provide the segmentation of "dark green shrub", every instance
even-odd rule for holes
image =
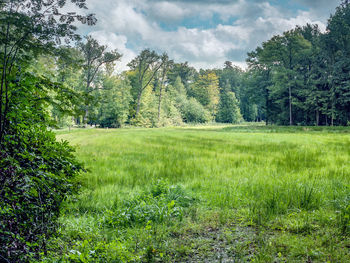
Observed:
[[[55,233],[56,219],[58,218],[60,205],[66,195],[72,194],[78,188],[74,181],[74,177],[81,169],[81,165],[77,162],[72,154],[73,150],[66,142],[56,142],[54,134],[43,129],[31,132],[22,135],[21,141],[12,141],[5,151],[0,152],[0,251],[0,255],[3,260],[10,262],[23,262],[27,261],[31,258],[38,258],[41,253],[46,253],[46,239],[51,235]]]
[[[60,210],[60,205],[66,196],[77,190],[77,185],[74,181],[74,177],[82,170],[81,164],[77,162],[73,154],[73,149],[65,142],[57,142],[53,132],[48,131],[47,127],[50,123],[46,109],[48,102],[44,99],[49,93],[49,88],[55,88],[53,84],[46,80],[27,74],[23,79],[23,85],[14,84],[14,90],[8,108],[8,122],[4,131],[3,139],[0,144],[0,261],[9,262],[26,262],[39,259],[41,255],[47,251],[46,242],[49,237],[55,233],[57,220]]]

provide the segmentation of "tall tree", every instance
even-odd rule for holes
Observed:
[[[188,91],[189,87],[189,84],[194,81],[195,78],[197,77],[198,73],[195,68],[191,67],[187,62],[183,63],[174,63],[173,68],[169,71],[168,76],[169,82],[172,86],[174,84],[178,76],[179,77],[180,77],[183,84]]]
[[[0,10],[0,66],[1,70],[0,87],[0,148],[6,130],[9,124],[8,119],[9,107],[12,95],[10,90],[11,83],[17,80],[23,70],[23,66],[35,55],[43,53],[49,53],[57,43],[60,43],[62,39],[67,42],[80,38],[75,32],[74,22],[77,20],[85,24],[93,25],[97,21],[93,15],[82,16],[73,12],[66,12],[63,8],[67,2],[60,0],[52,0],[48,1],[40,0],[20,0],[12,1],[1,1]],[[85,0],[71,0],[71,2],[80,8],[86,8]]]
[[[217,110],[217,106],[219,102],[219,81],[217,76],[215,72],[209,71],[207,72],[202,72],[197,81],[192,85],[192,89],[194,97],[205,107],[210,111],[213,120],[215,116]]]
[[[329,82],[331,93],[331,126],[336,122],[345,125],[350,118],[350,82],[349,78],[350,70],[350,32],[349,34],[350,26],[350,5],[349,1],[343,1],[341,5],[337,8],[335,14],[328,20],[327,32],[324,39],[325,41],[329,64]]]
[[[154,51],[150,51],[149,49],[146,49],[141,52],[141,54],[131,61],[128,65],[131,69],[136,72],[137,81],[136,86],[137,84],[136,91],[136,101],[137,99],[135,118],[137,118],[140,110],[141,98],[144,91],[147,87],[154,79],[158,70],[162,67],[166,60],[162,60],[160,56]]]
[[[248,53],[247,63],[249,67],[247,72],[248,76],[245,82],[245,95],[249,96],[249,100],[257,104],[259,103],[263,104],[262,108],[264,109],[265,113],[265,117],[266,125],[269,125],[270,122],[272,122],[271,116],[272,110],[272,102],[270,96],[270,90],[269,88],[272,84],[272,80],[271,73],[274,66],[273,60],[266,56],[263,48],[258,47],[255,51]],[[262,46],[267,46],[264,42]],[[271,48],[268,45],[267,48]]]
[[[237,123],[241,121],[242,117],[240,112],[239,103],[235,95],[231,90],[231,87],[228,81],[224,88],[221,92],[220,97],[220,101],[218,107],[218,112],[216,118],[217,122],[228,123]]]
[[[74,183],[72,179],[81,169],[81,165],[75,160],[72,150],[66,142],[57,142],[54,133],[48,131],[49,119],[47,109],[51,104],[53,98],[58,101],[69,103],[71,94],[65,86],[44,75],[29,70],[31,64],[41,55],[52,55],[61,40],[70,41],[78,39],[75,30],[74,22],[78,20],[83,23],[94,24],[96,21],[93,15],[84,16],[71,12],[66,12],[65,4],[69,1],[55,0],[46,1],[38,0],[9,0],[0,2],[0,158],[0,205],[1,209],[0,224],[0,262],[21,262],[40,261],[40,256],[47,252],[46,246],[48,238],[56,232],[56,225],[62,203],[66,195],[71,194],[74,190]],[[71,3],[79,8],[86,8],[84,0],[72,0]]]
[[[100,45],[97,40],[92,38],[91,36],[86,36],[86,43],[80,43],[79,47],[84,57],[84,76],[85,86],[84,84],[85,102],[84,108],[85,113],[83,119],[84,124],[87,120],[88,114],[89,96],[94,89],[92,84],[102,66],[106,64],[110,64],[120,59],[122,55],[116,50],[111,51],[107,51],[108,47],[105,45]]]
[[[158,107],[158,123],[160,119],[161,106],[163,93],[166,83],[167,79],[167,75],[169,71],[173,66],[173,61],[168,59],[170,58],[168,56],[166,53],[164,53],[161,58],[162,64],[161,68],[159,70],[159,88]]]
[[[251,66],[262,69],[268,73],[273,73],[274,81],[273,80],[274,85],[269,88],[270,92],[269,96],[276,96],[275,102],[279,102],[281,109],[279,117],[283,122],[285,118],[284,116],[288,116],[288,121],[290,125],[293,125],[293,99],[297,95],[292,91],[297,89],[299,85],[298,82],[300,81],[298,71],[300,67],[300,61],[309,51],[312,45],[296,30],[292,30],[290,31],[284,32],[282,36],[275,36],[267,42],[263,43],[262,47],[257,48],[256,51],[249,54],[248,62]],[[287,102],[288,111],[285,111],[285,102]]]

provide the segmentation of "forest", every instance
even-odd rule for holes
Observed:
[[[273,37],[248,54],[247,60],[248,68],[244,70],[232,65],[230,61],[223,62],[223,69],[202,69],[198,71],[186,62],[175,63],[166,53],[160,54],[148,49],[144,50],[128,64],[129,70],[117,74],[114,69],[122,55],[116,50],[110,50],[91,37],[86,37],[74,47],[59,45],[50,54],[44,53],[35,57],[27,71],[62,85],[79,99],[65,106],[65,112],[59,103],[50,105],[49,116],[61,127],[76,125],[96,125],[100,127],[121,127],[125,125],[148,127],[158,127],[188,123],[218,122],[223,123],[239,123],[243,121],[263,121],[268,124],[285,125],[335,126],[340,125],[345,126],[349,123],[350,101],[348,76],[349,64],[349,48],[346,40],[349,33],[344,24],[347,20],[347,12],[345,7],[340,7],[328,22],[327,32],[322,33],[316,25],[301,26]]]
[[[124,54],[110,48],[91,36],[77,34],[79,26],[92,27],[98,23],[98,18],[87,8],[88,0],[0,0],[0,262],[206,262],[345,262],[350,260],[350,154],[349,150],[350,96],[350,1],[344,0],[329,18],[326,30],[322,31],[317,24],[306,24],[274,36],[246,55],[247,68],[240,68],[230,61],[223,61],[221,68],[197,69],[188,62],[173,60],[167,53],[145,48],[127,64],[128,70],[116,70]],[[69,11],[68,5],[74,5],[78,12]]]

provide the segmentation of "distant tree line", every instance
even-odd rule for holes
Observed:
[[[69,116],[52,105],[51,116],[62,126],[91,124],[103,127],[120,127],[124,125],[155,127],[195,122],[202,123],[208,122],[237,123],[244,121],[264,121],[268,124],[287,125],[348,125],[350,120],[350,84],[349,80],[350,62],[350,9],[348,1],[344,1],[336,10],[335,14],[330,17],[326,32],[322,33],[317,25],[299,26],[280,35],[275,36],[247,55],[248,70],[243,70],[234,66],[228,60],[224,64],[223,69],[197,70],[187,63],[177,63],[170,59],[166,53],[160,55],[149,49],[144,50],[128,64],[129,70],[116,74],[114,69],[122,55],[115,51],[108,51],[107,47],[99,44],[97,40],[89,37],[75,47],[60,47],[59,57],[65,54],[68,59],[57,59],[57,55],[39,57],[32,66],[33,70],[69,87],[83,98],[72,106],[73,116]]]
[[[38,73],[49,77],[52,81],[59,82],[68,87],[82,98],[71,107],[72,116],[52,105],[50,109],[51,116],[60,126],[79,125],[83,126],[87,124],[102,127],[120,127],[125,124],[148,127],[155,127],[171,125],[179,125],[185,122],[195,122],[202,123],[212,121],[217,121],[231,123],[237,123],[243,120],[240,111],[240,104],[236,94],[239,90],[243,71],[228,62],[225,68],[220,70],[202,70],[198,71],[186,63],[176,63],[168,57],[166,53],[160,55],[148,49],[143,50],[139,55],[128,64],[129,70],[116,74],[114,69],[122,55],[115,51],[107,51],[107,47],[99,44],[97,40],[86,36],[85,41],[81,42],[75,47],[60,47],[58,52],[60,59],[55,55],[38,57],[31,68]],[[62,54],[69,59],[62,59]]]

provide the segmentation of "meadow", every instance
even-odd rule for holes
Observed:
[[[50,241],[51,252],[46,258],[47,262],[125,262],[350,262],[350,128],[250,126],[205,126],[174,128],[141,129],[81,129],[57,132],[58,139],[68,141],[77,147],[77,156],[89,170],[78,178],[82,185],[80,193],[67,198],[60,220],[60,237]]]

